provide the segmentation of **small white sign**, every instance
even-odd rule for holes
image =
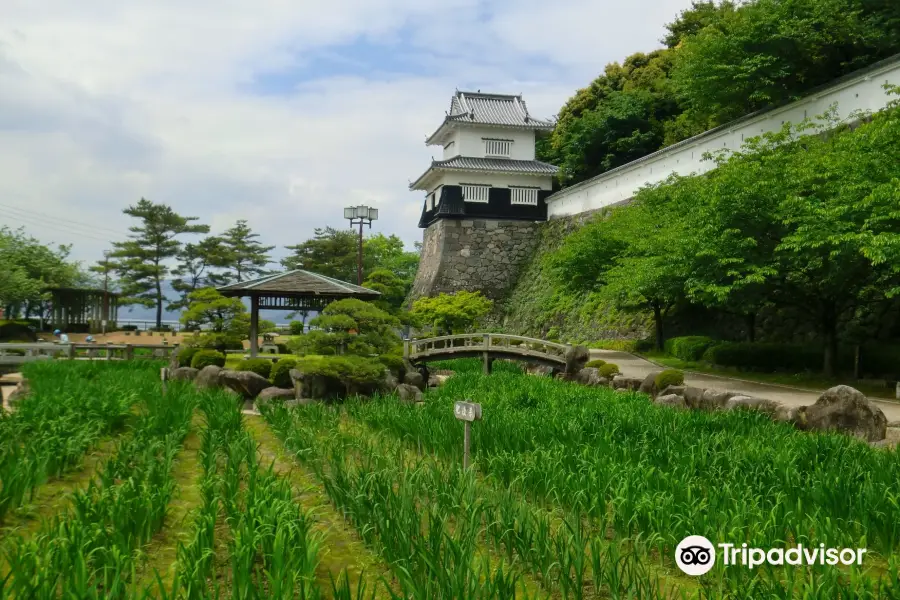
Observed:
[[[454,405],[454,414],[457,419],[471,422],[477,420],[481,420],[482,416],[482,410],[480,404],[458,401]]]

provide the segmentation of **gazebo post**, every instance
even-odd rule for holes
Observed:
[[[258,353],[258,325],[259,303],[259,296],[255,294],[251,294],[250,335],[250,354],[251,358],[256,358]]]

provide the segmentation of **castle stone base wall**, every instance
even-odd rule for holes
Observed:
[[[410,296],[410,302],[420,297],[460,291],[481,291],[486,297],[500,301],[515,284],[522,269],[531,258],[539,242],[539,223],[523,221],[481,220],[462,220],[440,219],[425,230],[420,264]]]

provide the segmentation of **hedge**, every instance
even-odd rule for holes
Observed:
[[[666,341],[664,346],[666,353],[686,361],[696,361],[700,360],[708,349],[718,343],[717,341],[705,336],[685,336],[672,338]]]
[[[586,363],[585,368],[598,368],[606,364],[606,361],[605,361],[601,359],[596,359],[590,361]]]
[[[823,364],[823,348],[805,345],[787,344],[739,342],[724,342],[707,348],[702,357],[703,361],[716,365],[768,372],[783,370],[795,372],[810,371],[820,371]]]
[[[303,321],[291,321],[289,325],[289,330],[292,335],[303,335],[305,327]]]
[[[192,361],[194,357],[202,348],[192,346],[188,346],[181,349],[178,354],[178,367],[188,367],[192,365]]]
[[[191,363],[191,367],[198,369],[213,365],[221,367],[225,366],[226,358],[224,354],[215,350],[200,350],[194,355]]]
[[[598,368],[599,376],[607,378],[611,378],[615,375],[620,373],[619,367],[612,363],[606,363]]]
[[[259,358],[253,358],[240,361],[236,366],[236,370],[241,371],[249,371],[268,379],[270,376],[273,366],[271,360]]]
[[[679,386],[684,384],[684,372],[674,369],[666,369],[657,375],[654,381],[656,388],[661,391],[666,389],[669,386]]]
[[[269,375],[270,380],[274,386],[282,388],[289,388],[293,387],[293,383],[290,378],[289,371],[297,366],[297,361],[293,359],[279,359],[278,362],[271,366],[271,371]]]

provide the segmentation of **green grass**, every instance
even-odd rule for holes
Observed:
[[[883,399],[896,400],[895,390],[880,386],[872,385],[853,380],[850,376],[827,377],[821,374],[813,373],[766,373],[725,368],[694,361],[687,361],[659,352],[647,352],[637,354],[664,366],[686,371],[691,371],[732,378],[743,379],[756,382],[790,386],[815,391],[821,391],[839,385],[847,385],[855,388],[869,396]]]

